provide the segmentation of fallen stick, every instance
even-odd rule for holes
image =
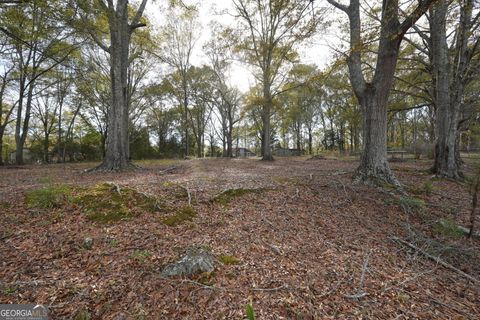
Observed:
[[[420,253],[426,257],[448,269],[452,270],[453,271],[475,283],[480,285],[480,280],[479,280],[468,274],[448,263],[444,261],[438,257],[434,256],[423,250],[408,242],[397,237],[391,237],[392,240],[403,245]]]
[[[170,167],[163,170],[160,170],[158,173],[162,175],[165,174],[175,171],[178,168],[175,166],[171,167]]]

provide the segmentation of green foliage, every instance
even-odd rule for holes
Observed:
[[[434,189],[433,184],[431,180],[427,180],[420,186],[414,186],[410,188],[410,191],[415,194],[420,194],[418,195],[424,194],[428,196],[429,196],[433,193]]]
[[[446,237],[456,238],[456,239],[460,238],[464,236],[464,232],[460,229],[454,220],[450,219],[441,219],[434,224],[433,228],[433,232],[439,235]]]
[[[227,205],[233,198],[241,196],[252,193],[258,193],[262,190],[260,189],[255,189],[240,188],[236,189],[228,189],[224,191],[218,195],[213,198],[213,201],[223,205]]]
[[[175,214],[172,215],[163,219],[163,223],[171,227],[180,225],[188,221],[192,221],[195,217],[197,214],[196,210],[193,207],[189,206],[184,206],[176,211]]]
[[[25,197],[26,203],[29,208],[34,208],[45,209],[58,207],[67,202],[68,201],[68,197],[71,193],[70,187],[65,185],[49,185],[39,189],[35,189],[27,192]]]
[[[246,309],[246,313],[249,320],[255,320],[255,313],[253,307],[252,302],[251,302],[247,304]]]
[[[423,200],[417,198],[406,196],[404,196],[399,199],[399,204],[402,209],[405,213],[411,213],[409,214],[416,213],[422,214],[425,212],[426,208],[425,203]]]
[[[121,189],[114,185],[105,183],[81,190],[72,200],[73,203],[79,205],[90,221],[102,223],[106,223],[129,219],[134,215],[142,211],[153,212],[158,211],[158,203],[157,199],[138,192],[133,189],[125,187]]]
[[[18,290],[14,287],[6,287],[3,291],[5,295],[10,295],[14,293],[16,292],[14,291]]]
[[[87,310],[82,310],[78,312],[73,319],[76,320],[91,320],[92,318],[91,313]]]
[[[152,256],[152,254],[147,250],[136,250],[131,256],[130,254],[130,259],[135,260],[142,263]]]
[[[429,196],[432,194],[433,190],[433,186],[432,181],[427,181],[423,184],[423,188],[424,190],[426,195]]]
[[[219,259],[223,264],[228,265],[235,265],[240,263],[240,260],[234,256],[230,255],[223,255],[219,257]]]

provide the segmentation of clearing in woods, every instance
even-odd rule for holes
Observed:
[[[434,179],[427,171],[431,161],[408,161],[391,163],[395,174],[406,187],[405,195],[386,188],[372,188],[351,184],[351,175],[358,162],[354,160],[290,158],[267,163],[252,159],[217,159],[143,162],[141,170],[125,173],[83,173],[94,164],[73,164],[0,168],[0,302],[5,303],[41,303],[49,306],[54,319],[245,319],[245,306],[251,302],[258,319],[414,319],[474,319],[480,313],[479,284],[452,270],[393,240],[397,237],[441,259],[475,278],[480,279],[479,239],[468,240],[459,233],[456,224],[467,226],[471,203],[467,185],[451,181]],[[192,246],[207,248],[217,259],[214,272],[188,277],[161,277],[162,270]]]

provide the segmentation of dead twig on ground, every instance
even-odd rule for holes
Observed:
[[[434,256],[427,252],[408,242],[397,237],[392,237],[391,239],[395,242],[399,243],[417,252],[448,269],[449,269],[455,272],[473,282],[476,284],[480,284],[480,280],[479,280],[468,274],[448,263],[444,261],[438,257]]]
[[[365,275],[368,268],[369,259],[370,255],[370,250],[368,249],[364,256],[364,261],[363,263],[361,275],[359,285],[358,287],[360,291],[355,294],[349,295],[344,295],[345,298],[351,299],[355,299],[357,300],[364,297],[368,295],[369,294],[365,292],[363,288],[364,287]]]
[[[163,170],[161,170],[157,173],[161,175],[162,175],[170,173],[172,173],[178,169],[178,167],[174,166],[170,167],[169,167]]]

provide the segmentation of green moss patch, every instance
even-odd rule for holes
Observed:
[[[240,260],[237,258],[231,255],[223,255],[218,258],[220,262],[221,262],[226,265],[236,265],[240,263]]]
[[[158,211],[159,205],[158,200],[154,198],[128,187],[120,188],[114,184],[104,183],[89,188],[83,189],[72,199],[73,203],[80,206],[87,217],[91,221],[102,223],[108,223],[128,219],[137,214],[143,211],[152,212]]]
[[[71,190],[69,186],[61,185],[51,185],[40,188],[32,190],[27,192],[25,196],[25,200],[28,207],[31,208],[47,209],[52,208],[59,207],[67,202],[69,197],[71,194]]]
[[[451,219],[440,219],[440,220],[436,222],[433,226],[433,232],[437,234],[445,237],[449,237],[457,239],[463,237],[464,233],[462,229]]]
[[[414,213],[423,214],[425,213],[426,207],[425,202],[421,199],[416,198],[412,197],[404,196],[399,199],[399,204],[403,211],[410,214]]]
[[[185,206],[177,210],[174,214],[163,219],[163,223],[169,226],[176,226],[192,220],[196,217],[197,213],[195,209],[193,207],[189,206]]]
[[[224,205],[228,204],[231,200],[237,197],[243,196],[247,194],[255,193],[259,193],[263,189],[253,189],[239,188],[237,189],[228,189],[215,196],[212,200],[214,202]]]

